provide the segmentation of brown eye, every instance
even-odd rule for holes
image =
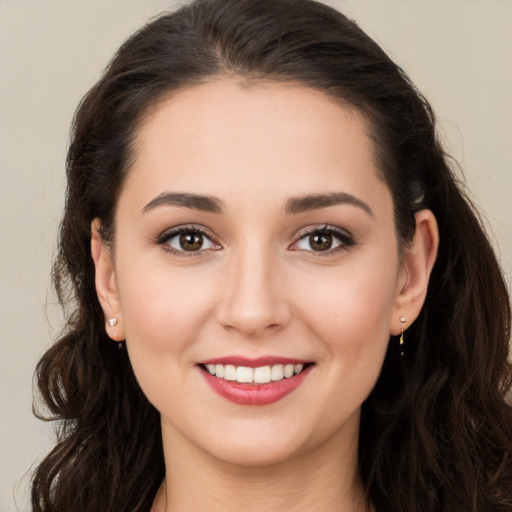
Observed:
[[[202,233],[202,231],[198,229],[188,228],[178,228],[174,231],[163,235],[160,239],[159,243],[170,247],[175,255],[185,255],[185,253],[193,254],[190,253],[201,253],[207,250],[217,250],[221,249],[220,245],[213,242],[208,235]]]
[[[316,233],[309,236],[309,245],[313,251],[326,251],[332,248],[333,242],[333,238],[331,234],[325,233]]]
[[[204,238],[201,233],[193,232],[185,232],[180,235],[179,240],[179,244],[182,250],[189,252],[196,251],[200,250],[203,246]]]
[[[294,250],[316,253],[325,253],[326,255],[333,254],[343,249],[347,249],[355,244],[353,237],[349,232],[335,226],[327,225],[321,228],[311,230],[299,238],[289,249]]]

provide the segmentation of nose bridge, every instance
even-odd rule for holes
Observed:
[[[222,297],[219,309],[219,320],[225,327],[229,327],[250,335],[255,335],[264,331],[282,326],[289,320],[289,313],[284,294],[280,284],[280,267],[278,259],[270,249],[254,243],[247,243],[231,253],[229,260],[228,278],[225,283],[226,287],[222,292]]]

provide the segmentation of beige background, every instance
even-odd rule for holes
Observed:
[[[31,378],[36,362],[59,328],[59,316],[50,293],[49,268],[55,244],[55,235],[63,202],[65,153],[69,125],[75,108],[81,97],[94,82],[111,55],[125,37],[149,18],[173,4],[155,0],[0,0],[0,244],[1,250],[0,311],[3,336],[0,346],[0,511],[28,510],[27,485],[30,467],[51,445],[51,429],[31,416]],[[512,269],[512,36],[512,2],[508,0],[348,0],[330,2],[349,14],[387,49],[434,105],[440,122],[440,131],[449,151],[462,164],[470,189],[490,222],[509,282]]]

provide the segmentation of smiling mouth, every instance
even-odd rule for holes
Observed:
[[[235,383],[259,385],[282,381],[291,378],[300,374],[314,363],[296,364],[279,364],[254,367],[242,366],[237,366],[230,364],[199,364],[202,369],[218,379]]]

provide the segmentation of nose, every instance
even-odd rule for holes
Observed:
[[[279,267],[275,257],[260,250],[248,250],[241,254],[230,258],[228,271],[220,292],[221,297],[218,304],[217,313],[218,321],[224,328],[251,337],[256,337],[265,333],[282,329],[289,323],[291,316],[290,306],[286,298],[286,292]]]

